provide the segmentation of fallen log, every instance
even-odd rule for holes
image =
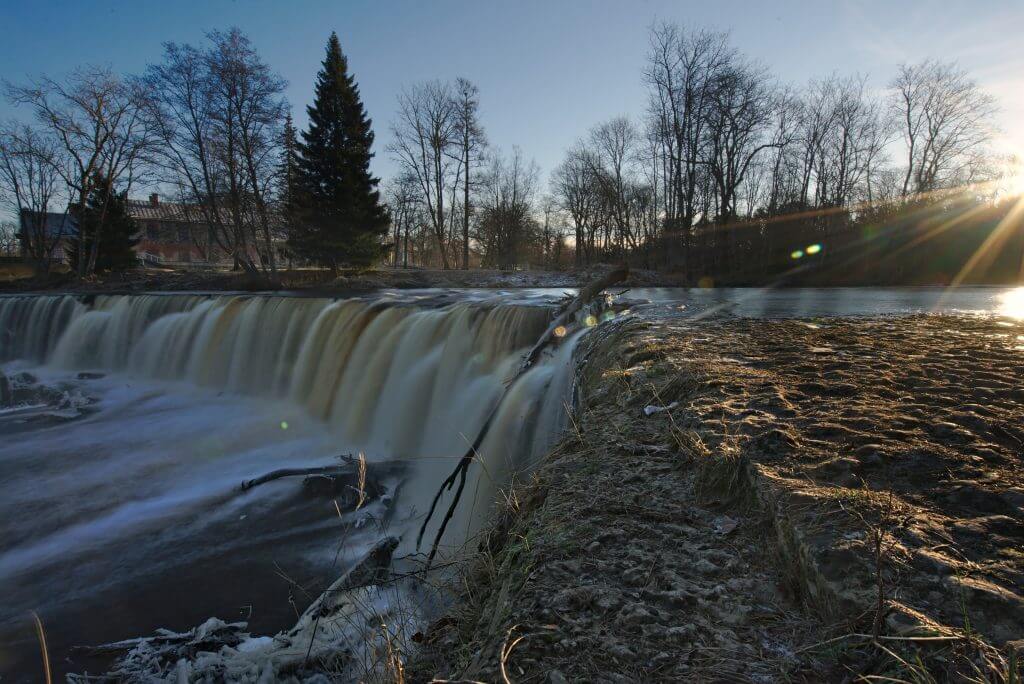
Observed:
[[[551,342],[557,338],[556,331],[560,328],[571,322],[574,315],[607,288],[626,279],[629,274],[628,267],[624,266],[613,270],[581,289],[578,295],[567,304],[551,323],[525,358],[516,376],[520,375],[537,361],[543,351]]]
[[[241,491],[245,491],[268,482],[288,477],[301,477],[308,478],[318,476],[330,478],[348,477],[357,475],[360,467],[360,459],[349,455],[340,455],[341,463],[336,465],[304,468],[285,468],[272,471],[256,478],[243,481],[240,486]],[[401,460],[391,460],[379,462],[370,462],[362,461],[368,473],[372,473],[375,477],[393,474],[402,470],[407,466],[407,461]],[[319,482],[313,484],[313,489],[320,491],[318,486]]]
[[[465,487],[468,469],[473,460],[502,404],[516,381],[524,375],[540,357],[541,353],[555,340],[560,338],[555,332],[558,328],[571,322],[573,316],[608,287],[626,279],[629,274],[628,266],[622,266],[611,271],[581,289],[577,296],[566,304],[527,354],[515,375],[508,381],[505,390],[492,409],[473,442],[450,475],[441,484],[417,535],[417,550],[419,549],[428,524],[432,518],[442,494],[457,485],[457,489],[435,536],[427,560],[427,567],[432,563],[445,530],[455,511]]]
[[[272,471],[261,476],[253,479],[243,481],[240,487],[243,492],[257,486],[268,482],[287,477],[318,475],[338,475],[353,473],[352,466],[341,465],[336,466],[330,466],[306,468],[288,468]]]

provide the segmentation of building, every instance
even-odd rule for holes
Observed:
[[[233,262],[232,257],[217,245],[213,230],[203,219],[197,205],[162,201],[159,195],[154,193],[147,200],[127,199],[127,209],[138,229],[135,251],[143,265],[183,268],[201,268],[230,266]],[[78,237],[77,223],[71,213],[46,213],[47,240],[58,239],[51,261],[55,263],[68,263],[69,250]],[[25,235],[30,235],[37,222],[30,220],[34,213],[25,209],[20,218],[20,229],[17,236],[21,244],[22,258],[29,257]],[[255,247],[250,247],[254,261],[260,256]],[[276,252],[280,252],[283,242],[275,240]]]
[[[198,208],[194,205],[161,201],[159,195],[154,193],[146,200],[128,200],[128,211],[139,228],[139,241],[135,249],[143,263],[154,265],[185,266],[207,264],[221,264],[224,259],[213,238],[212,230],[202,219]]]
[[[51,263],[68,263],[70,258],[70,249],[78,234],[76,221],[72,216],[66,213],[46,212],[44,227],[46,243],[56,242],[50,258]],[[24,208],[19,215],[19,230],[16,235],[20,244],[21,258],[31,260],[31,251],[29,247],[29,240],[36,230],[39,223],[35,218],[40,214]]]

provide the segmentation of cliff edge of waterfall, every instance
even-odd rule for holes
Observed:
[[[337,277],[331,278],[328,272],[313,270],[283,270],[274,276],[217,271],[176,271],[156,269],[144,269],[107,273],[80,279],[70,274],[52,274],[45,279],[0,280],[0,293],[55,292],[122,294],[153,292],[257,292],[296,291],[320,294],[363,292],[381,289],[468,288],[562,288],[581,287],[615,267],[598,264],[593,266],[567,271],[505,271],[485,269],[457,270],[387,268],[340,271]],[[645,269],[632,269],[626,287],[676,287],[684,283],[677,277]]]

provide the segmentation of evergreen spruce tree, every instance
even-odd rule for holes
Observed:
[[[98,235],[99,237],[95,267],[97,271],[112,270],[122,270],[134,267],[138,262],[133,248],[138,243],[137,226],[128,210],[126,193],[116,193],[104,178],[96,178],[84,208],[77,208],[73,211],[80,232],[85,236],[84,241],[76,241],[69,254],[71,265],[77,270],[79,258],[88,258]],[[84,256],[79,254],[80,246],[85,248]]]
[[[353,76],[349,73],[337,34],[332,33],[327,45],[326,56],[317,79],[314,104],[307,108],[309,126],[298,146],[295,193],[292,199],[296,224],[290,244],[298,254],[334,269],[343,264],[360,266],[369,264],[382,256],[381,237],[388,232],[389,218],[377,188],[379,181],[369,171],[374,136]]]
[[[298,184],[298,151],[297,132],[290,112],[287,112],[282,134],[281,157],[279,168],[279,194],[277,199],[287,240],[288,264],[297,252],[296,242],[302,237],[297,228],[301,221],[301,203],[299,199],[301,194]]]

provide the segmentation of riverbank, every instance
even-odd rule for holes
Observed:
[[[939,680],[1006,677],[1012,652],[1024,649],[1024,474],[1021,469],[1024,446],[1024,323],[1010,319],[939,316],[773,321],[663,319],[631,325],[592,345],[580,411],[572,435],[552,452],[532,480],[515,488],[499,524],[481,544],[455,609],[424,634],[413,678],[501,680],[503,670],[514,681],[837,681],[872,675],[917,681],[924,668]]]
[[[607,265],[597,265],[588,268],[565,271],[503,271],[487,269],[459,270],[384,268],[362,270],[343,270],[335,277],[325,270],[285,270],[272,277],[225,271],[205,271],[144,269],[102,274],[80,279],[69,273],[55,274],[44,280],[25,278],[0,282],[0,294],[67,292],[86,294],[139,294],[149,292],[266,292],[289,291],[327,295],[390,289],[453,288],[573,288],[583,286],[613,267]],[[634,269],[624,287],[676,287],[682,283],[678,278],[653,271]]]

